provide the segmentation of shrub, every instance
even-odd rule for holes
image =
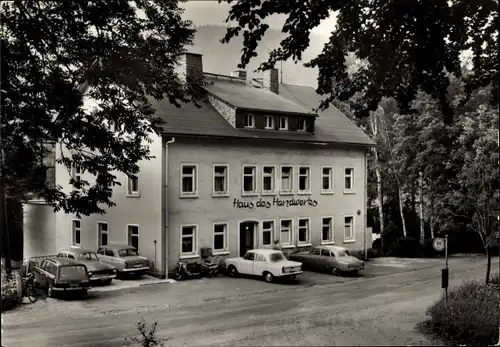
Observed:
[[[2,312],[14,307],[18,304],[18,300],[17,285],[14,274],[9,278],[7,276],[4,270],[2,268],[1,275],[1,308]]]
[[[435,335],[443,340],[459,344],[486,345],[490,345],[497,342],[498,336],[498,327],[499,317],[498,306],[499,294],[497,285],[486,285],[481,282],[468,281],[464,283],[449,293],[447,307],[445,307],[444,298],[441,299],[429,308],[427,313],[431,318],[423,325],[426,331]]]
[[[137,324],[137,328],[141,334],[139,336],[127,337],[126,336],[125,341],[129,341],[137,344],[142,347],[157,347],[155,346],[163,347],[165,342],[169,340],[168,338],[158,338],[156,335],[156,329],[158,322],[156,321],[153,323],[151,328],[148,332],[144,319],[141,319]]]

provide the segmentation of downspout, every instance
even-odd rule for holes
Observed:
[[[168,228],[168,198],[169,176],[169,169],[168,165],[169,161],[168,145],[175,143],[175,137],[172,137],[170,141],[165,142],[165,150],[163,168],[163,179],[162,177],[163,185],[162,193],[163,209],[162,213],[163,215],[163,231],[164,229],[163,237],[164,247],[165,275],[167,279],[168,277],[168,235],[169,237]]]

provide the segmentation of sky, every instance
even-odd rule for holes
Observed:
[[[190,0],[187,2],[180,5],[185,9],[184,18],[193,21],[195,25],[225,25],[224,21],[227,17],[230,8],[230,4],[223,2],[219,4],[218,1],[208,0]],[[315,33],[325,37],[325,43],[328,38],[335,25],[335,17],[333,14],[330,18],[323,20],[321,24],[312,30]],[[283,15],[275,15],[266,21],[273,29],[281,29],[286,17]],[[279,1],[287,1],[285,0],[276,0]]]

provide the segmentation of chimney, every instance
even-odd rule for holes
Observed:
[[[264,72],[263,81],[263,87],[276,94],[279,94],[279,76],[278,69],[273,68]]]
[[[236,70],[231,73],[231,77],[236,77],[245,80],[247,79],[247,72],[244,70]]]
[[[180,56],[178,60],[178,66],[176,67],[176,71],[180,79],[184,82],[189,81],[193,82],[200,81],[203,77],[202,54],[192,53],[187,52]]]

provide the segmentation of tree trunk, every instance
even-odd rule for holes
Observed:
[[[411,190],[411,208],[414,219],[417,215],[416,206],[416,190],[415,183],[412,179]]]
[[[434,199],[432,195],[430,197],[430,207],[428,212],[429,218],[429,224],[431,236],[431,239],[434,239],[435,235],[434,218]]]
[[[491,253],[491,247],[488,247],[487,250],[487,265],[485,283],[488,284],[489,284],[490,279],[492,254]]]
[[[424,210],[423,189],[423,176],[422,172],[419,172],[419,204],[420,224],[420,244],[423,248],[425,239],[424,218]]]
[[[380,226],[380,230],[381,248],[384,249],[384,241],[385,235],[384,231],[385,227],[384,219],[383,206],[382,180],[379,163],[378,153],[377,149],[374,149],[375,161],[375,169],[377,180],[377,195],[379,220]]]
[[[405,238],[407,237],[407,233],[404,215],[403,203],[402,192],[400,181],[398,176],[396,176],[397,185],[399,202],[400,212],[400,216],[402,221],[403,237]]]

